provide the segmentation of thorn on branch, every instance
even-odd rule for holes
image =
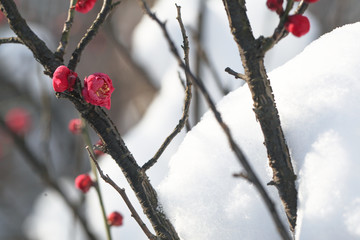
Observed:
[[[275,186],[277,184],[272,180],[266,184],[269,186]]]
[[[240,79],[239,78],[245,81],[246,81],[247,78],[246,75],[236,72],[229,67],[228,66],[225,70],[228,74],[233,75],[236,79]]]
[[[239,172],[241,173],[235,173],[234,172],[233,177],[242,178],[244,178],[246,180],[251,183],[252,183],[254,182],[250,179],[249,175],[243,172]]]

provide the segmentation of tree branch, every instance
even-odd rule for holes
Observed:
[[[182,116],[174,130],[172,132],[165,140],[153,158],[152,158],[141,167],[145,171],[147,170],[156,163],[158,159],[177,134],[182,130],[186,123],[188,119],[191,99],[192,95],[192,83],[189,77],[186,73],[185,96]],[[181,20],[181,16],[180,7],[176,5],[177,9],[178,15],[177,19],[179,23],[183,37],[183,45],[182,47],[184,51],[184,57],[185,65],[189,67],[189,42],[187,37],[185,28]]]
[[[7,38],[0,38],[0,46],[1,44],[12,43],[18,43],[23,44],[23,43],[20,38],[16,37],[11,37]]]
[[[77,0],[70,0],[70,4],[68,12],[68,14],[65,24],[64,22],[64,27],[62,33],[59,45],[55,53],[55,56],[61,61],[63,61],[63,57],[65,53],[65,50],[68,44],[68,40],[70,35],[70,32],[74,18],[75,12],[75,6],[77,2]]]
[[[109,13],[112,11],[117,4],[115,5],[112,4],[112,0],[104,0],[103,3],[102,7],[96,18],[83,37],[78,44],[71,57],[68,65],[69,69],[73,70],[74,71],[77,65],[80,60],[81,55],[86,46],[87,46],[96,34],[100,27],[104,22]]]
[[[256,175],[242,151],[233,138],[230,130],[227,125],[222,119],[220,112],[216,108],[214,101],[212,100],[201,79],[197,78],[186,65],[182,60],[176,48],[174,43],[170,37],[165,24],[158,19],[155,13],[151,12],[147,5],[145,0],[139,0],[140,4],[144,10],[149,16],[152,19],[159,25],[167,41],[169,46],[172,53],[178,62],[179,65],[192,80],[201,92],[205,98],[207,102],[217,121],[225,133],[231,148],[248,175],[248,177],[254,185],[260,194],[266,205],[282,238],[290,240],[291,239],[282,222],[276,210],[273,202],[270,198],[265,189]]]
[[[120,195],[129,209],[131,213],[131,215],[136,221],[141,228],[149,239],[151,240],[155,240],[156,236],[151,233],[144,222],[143,222],[133,206],[131,202],[127,196],[124,188],[120,188],[107,174],[105,175],[99,165],[95,158],[87,146],[86,148],[91,159],[94,163],[99,173],[99,174],[104,181],[112,186]]]
[[[286,30],[285,27],[285,22],[288,15],[293,6],[293,0],[288,0],[287,3],[286,9],[282,15],[280,16],[280,20],[278,25],[275,29],[273,34],[271,37],[263,38],[262,40],[262,44],[261,48],[263,49],[264,53],[271,49],[272,47],[289,34]],[[303,14],[307,8],[309,4],[304,2],[305,1],[301,1],[296,10],[294,14]]]
[[[13,0],[0,0],[0,5],[1,9],[4,13],[8,20],[10,27],[14,32],[21,40],[32,52],[36,60],[42,64],[45,69],[45,73],[51,76],[52,74],[59,65],[61,65],[61,61],[55,58],[54,54],[51,51],[46,45],[30,28],[25,21],[21,16],[17,9],[16,5]]]
[[[240,79],[239,78],[245,81],[246,81],[246,76],[243,74],[236,72],[229,67],[228,67],[226,68],[225,69],[225,70],[228,74],[233,75],[236,79]]]
[[[80,98],[79,94],[74,91],[70,93],[58,93],[57,97],[66,98],[72,102],[81,115],[95,131],[104,143],[107,152],[116,162],[122,171],[138,199],[142,207],[144,212],[150,221],[158,237],[162,240],[180,240],[174,228],[161,209],[156,192],[146,174],[137,163],[131,153],[126,146],[116,127],[102,108],[87,103],[82,99]]]
[[[247,82],[251,92],[254,104],[254,111],[259,122],[263,133],[267,150],[269,160],[269,164],[273,171],[273,181],[278,191],[284,206],[290,226],[290,230],[294,231],[296,225],[297,207],[297,192],[295,184],[296,177],[292,166],[289,152],[281,126],[280,120],[271,88],[264,65],[264,55],[267,49],[264,46],[263,38],[255,39],[252,32],[248,18],[246,13],[245,0],[223,0],[224,5],[228,16],[230,29],[238,46],[239,51],[245,72]],[[292,0],[289,0],[288,6],[292,6]],[[286,10],[289,11],[287,6]]]

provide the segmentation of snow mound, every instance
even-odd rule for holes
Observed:
[[[296,239],[360,239],[360,193],[358,185],[360,181],[359,141],[360,137],[360,62],[359,53],[360,23],[355,23],[335,30],[325,35],[307,47],[300,55],[269,74],[283,127],[298,177],[299,193],[299,217],[296,232]],[[237,173],[242,169],[230,149],[222,131],[215,121],[212,112],[207,112],[201,122],[187,135],[170,162],[169,176],[159,185],[159,194],[165,210],[181,237],[186,240],[213,239],[231,240],[236,239],[280,239],[265,207],[254,187],[244,180],[232,177],[232,173]],[[267,156],[260,127],[253,114],[251,96],[247,87],[242,87],[228,95],[217,105],[234,136],[264,184],[271,180],[271,171],[268,167]],[[269,193],[286,221],[278,195],[273,187],[266,187]]]

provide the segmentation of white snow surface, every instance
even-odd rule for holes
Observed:
[[[360,151],[359,145],[360,129],[360,78],[359,59],[360,47],[358,40],[360,36],[360,23],[356,23],[335,30],[309,45],[300,55],[269,74],[282,124],[298,177],[299,193],[299,217],[296,232],[297,239],[360,239],[360,193],[359,189]],[[244,180],[233,178],[232,174],[241,171],[241,167],[231,151],[222,131],[215,121],[212,113],[207,112],[199,124],[188,133],[175,155],[171,158],[169,175],[159,186],[160,198],[169,217],[173,222],[182,239],[190,240],[207,239],[280,239],[274,225],[263,203],[254,187]],[[242,87],[224,97],[218,105],[225,121],[229,125],[233,135],[264,184],[271,180],[271,171],[268,167],[266,153],[260,128],[254,117],[250,92],[247,87]],[[271,187],[266,187],[272,198],[277,204],[277,210],[282,209],[277,192]]]

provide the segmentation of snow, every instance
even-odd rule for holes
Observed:
[[[359,52],[360,22],[339,28],[315,41],[296,57],[269,74],[284,131],[298,177],[299,199],[298,223],[296,231],[296,239],[360,239],[360,195],[358,184],[360,177],[358,173],[360,169],[358,140],[360,136],[360,85]],[[230,149],[223,133],[214,119],[212,113],[208,111],[190,133],[178,136],[156,165],[149,172],[150,178],[155,186],[159,184],[159,196],[165,210],[183,240],[240,239],[280,239],[266,208],[254,187],[243,179],[231,177],[242,169]],[[164,49],[165,43],[153,22],[147,20],[141,24],[134,38],[134,55],[138,58],[145,56],[143,63],[156,77],[163,88],[142,121],[125,138],[125,142],[140,164],[151,158],[164,139],[175,126],[181,114],[183,92],[177,78],[176,65]],[[237,141],[245,153],[264,185],[271,180],[271,171],[268,166],[261,130],[252,110],[252,102],[249,90],[245,85],[227,95],[217,105]],[[219,60],[216,64],[220,73],[227,65],[237,69],[240,64],[236,46],[231,42],[219,43],[223,34],[215,34],[220,28],[224,30],[223,37],[232,41],[223,7],[216,1],[209,1],[207,7],[214,16],[214,24],[214,37],[208,37],[209,49],[219,51],[213,55]],[[114,239],[146,239],[117,193],[102,181],[105,205],[108,211],[116,210],[125,215],[124,227],[112,229]],[[59,228],[58,221],[52,221],[51,210],[57,209],[42,198],[34,215],[29,225],[37,239],[48,239],[48,235],[35,234],[46,220],[48,228]],[[110,157],[102,157],[101,168],[123,187],[140,213],[139,205],[115,163]],[[103,227],[95,193],[91,190],[86,197],[89,216],[93,229],[103,237]],[[167,19],[170,31],[180,41],[177,23],[168,16],[176,14],[174,4],[167,0],[159,2],[155,9],[160,19]],[[289,39],[289,45],[274,50],[274,56],[282,56],[286,53],[296,54],[310,41],[311,37]],[[196,10],[191,4],[196,1],[185,0],[181,2],[184,21],[187,25],[193,22]],[[260,18],[268,10],[256,7],[255,1],[248,1],[249,18],[271,22],[268,17]],[[266,187],[282,217],[286,221],[277,192],[273,187]],[[270,69],[280,65],[285,59],[276,61],[271,58],[267,63]],[[74,223],[62,217],[62,224],[66,230]],[[255,35],[263,31],[254,23]],[[51,238],[67,239],[60,234]],[[64,206],[58,214],[67,212]],[[276,26],[275,20],[270,26]]]
[[[360,136],[360,108],[358,104],[360,100],[359,63],[358,53],[360,49],[356,41],[360,35],[360,23],[340,28],[322,37],[313,43],[294,59],[269,74],[285,134],[295,166],[299,185],[299,217],[297,231],[297,239],[356,239],[360,237],[359,201],[360,195],[358,188],[360,164],[358,160],[360,153],[357,142]],[[183,239],[261,239],[279,239],[274,226],[256,191],[244,180],[232,178],[232,174],[239,171],[239,164],[231,153],[223,134],[217,126],[211,112],[207,113],[202,120],[185,138],[176,154],[171,158],[169,175],[159,186],[160,197],[166,211]],[[262,143],[260,128],[254,117],[249,89],[243,87],[226,96],[218,105],[226,122],[230,125],[233,134],[264,184],[272,179],[267,165],[265,148]],[[272,197],[277,203],[277,210],[282,208],[275,190],[267,188]]]

